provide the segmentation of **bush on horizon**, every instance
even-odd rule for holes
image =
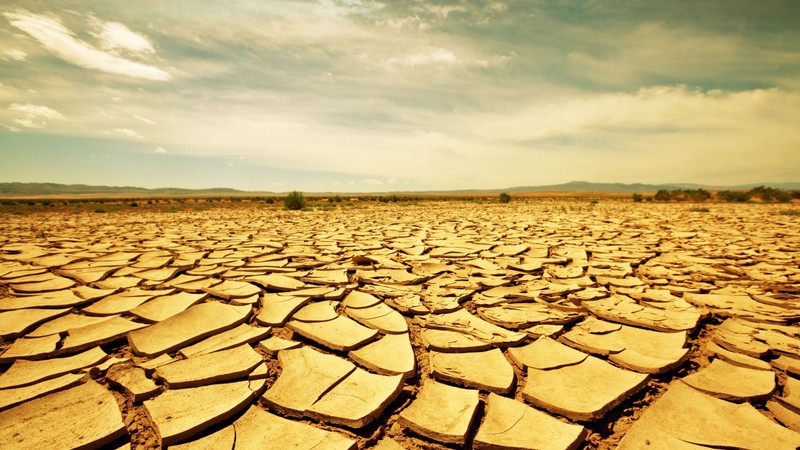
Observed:
[[[632,196],[632,200],[635,202],[642,202],[644,197],[643,196],[642,194],[638,193],[633,193]]]
[[[303,193],[298,191],[293,191],[284,198],[284,204],[287,209],[292,210],[303,210],[306,206],[306,200]]]
[[[511,196],[507,193],[504,192],[499,195],[499,202],[504,204],[505,203],[509,203],[511,200]]]

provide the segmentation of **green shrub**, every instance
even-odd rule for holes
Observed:
[[[293,191],[284,198],[284,204],[287,209],[292,210],[303,210],[306,206],[306,200],[303,193],[298,191]]]
[[[504,192],[499,195],[499,202],[504,204],[505,203],[509,203],[511,200],[511,196],[507,193]]]
[[[670,201],[672,197],[670,191],[662,189],[663,190],[658,190],[654,197],[655,202],[656,201]]]
[[[705,213],[710,212],[710,209],[706,207],[696,207],[689,210],[692,212],[701,212]]]
[[[644,198],[642,194],[638,193],[633,193],[632,196],[633,201],[639,203],[637,202],[642,202]]]
[[[737,191],[733,191],[725,190],[723,191],[719,191],[716,195],[719,200],[727,202],[745,202],[749,201],[749,195],[747,192]]]

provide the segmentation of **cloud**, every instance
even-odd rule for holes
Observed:
[[[13,103],[7,110],[23,115],[22,117],[14,119],[14,122],[26,128],[42,128],[47,124],[49,120],[64,120],[64,116],[56,110],[43,105],[23,104]]]
[[[27,53],[23,51],[16,49],[8,49],[3,52],[3,56],[0,59],[18,61],[23,61],[27,58]]]
[[[133,115],[133,117],[146,124],[150,125],[154,125],[157,123],[153,121],[144,117],[137,115]]]
[[[125,51],[139,55],[155,53],[155,50],[147,37],[132,31],[124,24],[117,22],[105,22],[93,17],[91,21],[100,30],[92,34],[100,40],[100,45],[103,49],[115,52]]]
[[[433,14],[438,16],[442,18],[448,18],[449,15],[454,12],[467,12],[467,8],[463,5],[436,5],[422,2],[415,8],[421,11],[425,11]]]
[[[441,48],[437,48],[427,52],[420,52],[400,57],[393,57],[386,60],[387,65],[396,65],[408,67],[414,67],[428,65],[440,65],[451,66],[457,63],[458,59],[455,54],[448,50]]]
[[[362,183],[367,185],[370,186],[376,186],[383,185],[383,182],[379,180],[375,179],[364,179],[366,180],[362,180]]]
[[[167,154],[168,152],[166,149],[161,146],[157,146],[154,150],[154,153],[161,154]]]
[[[24,10],[19,10],[12,12],[2,12],[11,25],[30,35],[46,48],[67,62],[86,68],[119,75],[123,75],[142,79],[162,81],[172,79],[170,74],[156,67],[133,61],[106,51],[100,50],[82,40],[78,39],[74,33],[56,20],[40,15],[34,14]],[[101,31],[101,44],[111,50],[122,49],[137,49],[141,53],[144,48],[142,41],[131,37],[136,34],[125,28],[128,32],[122,31],[120,26],[112,25],[110,31]]]
[[[115,128],[113,131],[117,133],[125,136],[134,138],[141,139],[144,137],[134,130],[133,130],[126,128]]]
[[[477,132],[483,135],[510,140],[543,140],[579,134],[606,132],[621,133],[633,132],[644,133],[734,130],[741,127],[742,123],[752,123],[752,119],[760,113],[768,114],[771,105],[779,105],[796,96],[778,89],[759,89],[738,92],[706,91],[690,89],[685,86],[656,86],[641,89],[634,93],[623,93],[615,92],[584,96],[553,104],[531,106],[526,109],[513,112],[506,112],[501,116],[485,116],[475,119]]]

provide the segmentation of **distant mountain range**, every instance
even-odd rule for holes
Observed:
[[[221,196],[274,195],[274,192],[258,192],[244,191],[228,188],[195,189],[169,188],[150,189],[128,186],[95,186],[79,184],[72,185],[52,183],[13,183],[0,183],[0,197],[55,196]],[[760,183],[732,186],[717,186],[681,183],[667,184],[649,184],[597,183],[581,181],[572,182],[554,185],[522,186],[500,189],[397,192],[404,194],[473,194],[488,193],[569,192],[582,193],[593,192],[626,193],[684,189],[729,190],[748,190],[759,185],[788,190],[800,190],[800,182],[790,183]]]
[[[139,187],[125,186],[121,187],[115,186],[95,186],[79,184],[72,185],[52,183],[25,183],[14,182],[10,183],[0,183],[0,196],[8,197],[29,196],[69,196],[73,195],[124,196],[139,196],[146,195],[163,196],[220,195],[244,194],[244,192],[228,188],[194,189],[168,188],[147,189]]]

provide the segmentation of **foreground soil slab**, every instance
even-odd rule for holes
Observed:
[[[336,450],[351,450],[356,448],[356,442],[338,433],[321,429],[305,424],[286,419],[263,410],[253,405],[245,414],[234,422],[236,441],[235,449],[254,450],[288,448],[303,450],[323,449]]]
[[[196,305],[163,321],[139,330],[133,331],[128,335],[129,342],[136,353],[145,356],[156,356],[162,353],[175,350],[181,347],[219,332],[233,327],[245,321],[251,310],[251,306],[231,306],[216,302],[208,302]]]
[[[785,428],[771,421],[748,404],[737,404],[714,398],[690,387],[681,381],[675,381],[661,398],[647,410],[628,432],[619,445],[619,449],[639,449],[644,448],[665,449],[682,448],[690,445],[717,448],[752,448],[793,449],[800,446],[800,434]]]
[[[478,391],[473,389],[464,389],[442,384],[432,380],[427,380],[423,386],[413,403],[400,414],[400,423],[417,433],[440,442],[458,444],[463,444],[466,439],[467,432],[471,425],[478,407],[479,400]]]
[[[487,396],[485,418],[475,438],[473,445],[475,449],[495,449],[502,448],[556,450],[578,448],[585,438],[587,432],[582,426],[566,424],[547,414],[515,400],[494,394]]]
[[[297,349],[283,350],[278,353],[282,371],[279,377],[263,396],[264,401],[271,407],[284,414],[302,416],[326,392],[355,370],[355,365],[346,360],[314,350],[308,347],[302,347]]]
[[[185,440],[207,428],[225,420],[247,407],[258,392],[248,380],[235,382],[215,384],[193,388],[168,390],[154,399],[145,401],[144,406],[148,415],[152,420],[163,445],[170,445]]]
[[[0,413],[0,442],[9,448],[30,449],[61,448],[100,448],[127,434],[126,428],[114,397],[107,389],[92,380],[81,385],[28,402]]]
[[[513,368],[503,355],[502,351],[498,349],[494,349],[486,351],[459,353],[446,353],[430,352],[429,357],[432,374],[435,378],[468,387],[491,392],[506,394],[511,391],[515,381]]]
[[[591,421],[600,419],[611,409],[643,388],[649,379],[647,375],[621,369],[597,358],[590,356],[580,362],[548,369],[527,368],[527,381],[523,393],[525,400],[535,405],[578,421]]]

